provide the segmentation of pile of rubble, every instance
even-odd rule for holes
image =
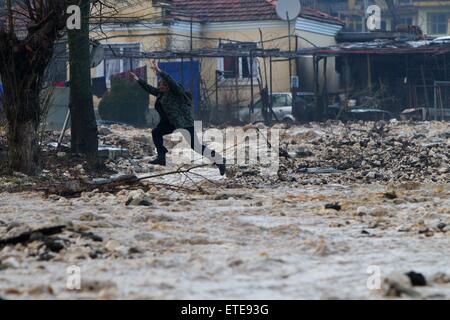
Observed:
[[[329,122],[324,124],[314,124],[300,127],[296,126],[282,130],[281,144],[288,152],[290,159],[280,158],[280,168],[277,176],[267,179],[259,176],[257,167],[238,170],[237,182],[249,186],[255,186],[264,182],[271,184],[278,182],[283,182],[289,184],[313,184],[317,185],[331,183],[399,183],[409,181],[421,183],[448,183],[450,179],[450,127],[448,123],[432,122],[414,123],[400,122],[354,123],[346,124],[339,122]]]
[[[360,182],[364,183],[381,182],[394,182],[409,181],[446,183],[450,181],[450,126],[446,123],[392,123],[380,122],[375,124],[359,123],[346,125],[339,123],[333,123],[312,128],[304,134],[294,134],[290,144],[291,150],[296,151],[296,158],[297,172],[316,172],[310,168],[326,169],[324,168],[332,168],[330,175],[344,182]]]
[[[361,184],[382,183],[399,183],[409,181],[421,183],[448,183],[450,179],[450,125],[445,122],[368,122],[346,123],[330,121],[322,124],[316,123],[298,126],[274,125],[280,132],[280,152],[278,172],[268,176],[262,173],[261,164],[243,165],[234,165],[230,162],[228,178],[224,183],[228,188],[239,187],[263,187],[283,184],[296,186],[309,185],[363,183]],[[43,150],[43,170],[38,180],[28,178],[28,185],[36,185],[43,181],[56,181],[91,180],[95,178],[109,177],[115,174],[145,174],[173,169],[150,165],[149,161],[155,154],[150,129],[139,129],[125,126],[114,125],[99,127],[100,145],[108,152],[104,168],[90,168],[83,157],[71,155],[48,147]],[[51,142],[56,141],[58,133],[52,133],[47,139]],[[167,137],[166,144],[169,149],[176,144]],[[27,177],[18,177],[22,186]],[[246,129],[256,129],[256,126],[247,126]],[[270,129],[258,124],[259,129]],[[121,151],[112,155],[112,149]],[[68,143],[70,138],[66,136],[64,142]]]
[[[450,128],[447,123],[389,123],[382,122],[373,124],[359,123],[345,126],[340,123],[322,127],[322,133],[306,142],[306,150],[310,151],[311,155],[298,161],[298,169],[316,167],[321,168],[328,167],[336,169],[339,173],[338,177],[347,182],[359,182],[370,183],[375,181],[386,182],[411,181],[426,182],[450,182]],[[296,152],[301,158],[305,151],[301,146]]]
[[[119,125],[112,125],[108,127],[104,126],[99,127],[100,145],[118,147],[127,150],[134,157],[139,157],[152,156],[154,153],[154,147],[152,139],[151,129],[136,129],[132,127],[128,127]],[[125,130],[126,134],[122,134]]]

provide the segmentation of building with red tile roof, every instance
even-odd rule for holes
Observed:
[[[270,20],[279,20],[276,11],[276,0],[174,0],[168,1],[172,6],[172,14],[174,18],[182,20],[190,20],[192,16],[196,21],[207,22],[249,21]],[[328,23],[333,23],[343,25],[343,22],[337,18],[315,9],[304,7],[301,12],[300,17],[311,19]]]
[[[194,97],[200,97],[200,87],[199,78],[203,88],[213,88],[219,92],[209,95],[209,99],[222,108],[247,105],[250,101],[252,91],[254,99],[258,99],[259,92],[258,81],[265,85],[265,73],[269,74],[269,59],[248,57],[249,48],[262,49],[261,36],[264,42],[264,49],[287,51],[290,37],[292,50],[314,46],[321,47],[336,45],[336,36],[343,26],[343,21],[313,8],[303,7],[299,16],[290,23],[279,18],[276,12],[276,0],[156,0],[144,2],[151,6],[149,11],[142,10],[142,16],[156,17],[151,20],[119,25],[103,26],[101,37],[106,34],[112,37],[102,41],[115,48],[117,53],[137,52],[146,53],[146,58],[161,51],[161,57],[170,53],[171,59],[165,62],[164,66],[176,73],[178,78],[189,88],[194,89]],[[291,76],[298,76],[301,91],[313,91],[313,66],[312,57],[303,57],[289,61],[276,59],[272,63],[272,78],[273,92],[290,92]],[[97,68],[96,76],[109,78],[113,72],[125,72],[131,61],[108,62]],[[191,47],[195,52],[230,50],[247,52],[244,56],[222,56],[185,58]],[[330,93],[339,88],[339,77],[334,68],[334,59],[329,59],[327,66],[327,80]],[[191,76],[192,70],[198,70],[193,84],[189,81],[183,81]],[[140,60],[138,66],[149,63],[145,60]],[[109,58],[115,61],[114,55],[110,54]],[[157,80],[150,77],[150,83]],[[325,74],[321,69],[320,78]]]

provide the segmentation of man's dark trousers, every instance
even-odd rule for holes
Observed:
[[[168,151],[164,146],[163,136],[173,133],[176,129],[172,124],[167,121],[162,120],[152,131],[153,140],[157,150],[158,157],[165,157],[165,155]],[[222,159],[215,159],[216,154],[214,150],[209,150],[205,145],[201,144],[195,132],[194,127],[184,128],[190,135],[190,143],[191,147],[194,151],[199,152],[200,150],[196,150],[195,147],[201,146],[201,150],[201,154],[213,161],[217,163],[221,163]]]

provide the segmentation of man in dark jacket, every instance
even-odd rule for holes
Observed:
[[[155,61],[151,61],[151,68],[159,75],[161,79],[158,84],[158,88],[153,87],[137,77],[133,72],[132,75],[145,91],[152,95],[157,97],[155,107],[160,117],[160,122],[152,131],[153,140],[156,147],[158,156],[150,163],[165,166],[166,164],[166,153],[169,151],[164,147],[163,140],[164,136],[172,133],[178,129],[185,129],[189,136],[185,136],[190,143],[193,150],[207,157],[218,166],[221,175],[226,174],[226,163],[225,159],[214,151],[209,150],[206,146],[200,143],[194,129],[194,121],[191,109],[191,99],[185,91],[183,87],[176,82],[171,76],[159,68]],[[201,146],[201,150],[196,150],[196,148]]]

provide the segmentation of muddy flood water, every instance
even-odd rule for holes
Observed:
[[[450,175],[449,166],[450,128],[444,123],[401,124],[387,123],[382,128],[360,124],[350,127],[340,124],[282,127],[281,142],[291,157],[281,162],[278,174],[274,177],[263,177],[251,168],[231,167],[229,177],[221,177],[213,166],[199,168],[186,175],[173,175],[161,177],[148,184],[112,193],[95,190],[73,197],[46,195],[42,191],[0,192],[0,240],[48,226],[65,226],[59,233],[49,236],[33,233],[26,242],[0,246],[0,297],[4,299],[285,299],[450,299]],[[117,159],[108,164],[114,171],[142,175],[174,169],[147,166],[149,153],[134,152],[149,141],[132,138],[146,136],[149,132],[130,128],[112,127],[103,138],[105,142],[114,140],[114,135],[127,139],[131,157]],[[72,288],[73,270],[80,270],[81,288]],[[182,184],[185,189],[169,187]]]

